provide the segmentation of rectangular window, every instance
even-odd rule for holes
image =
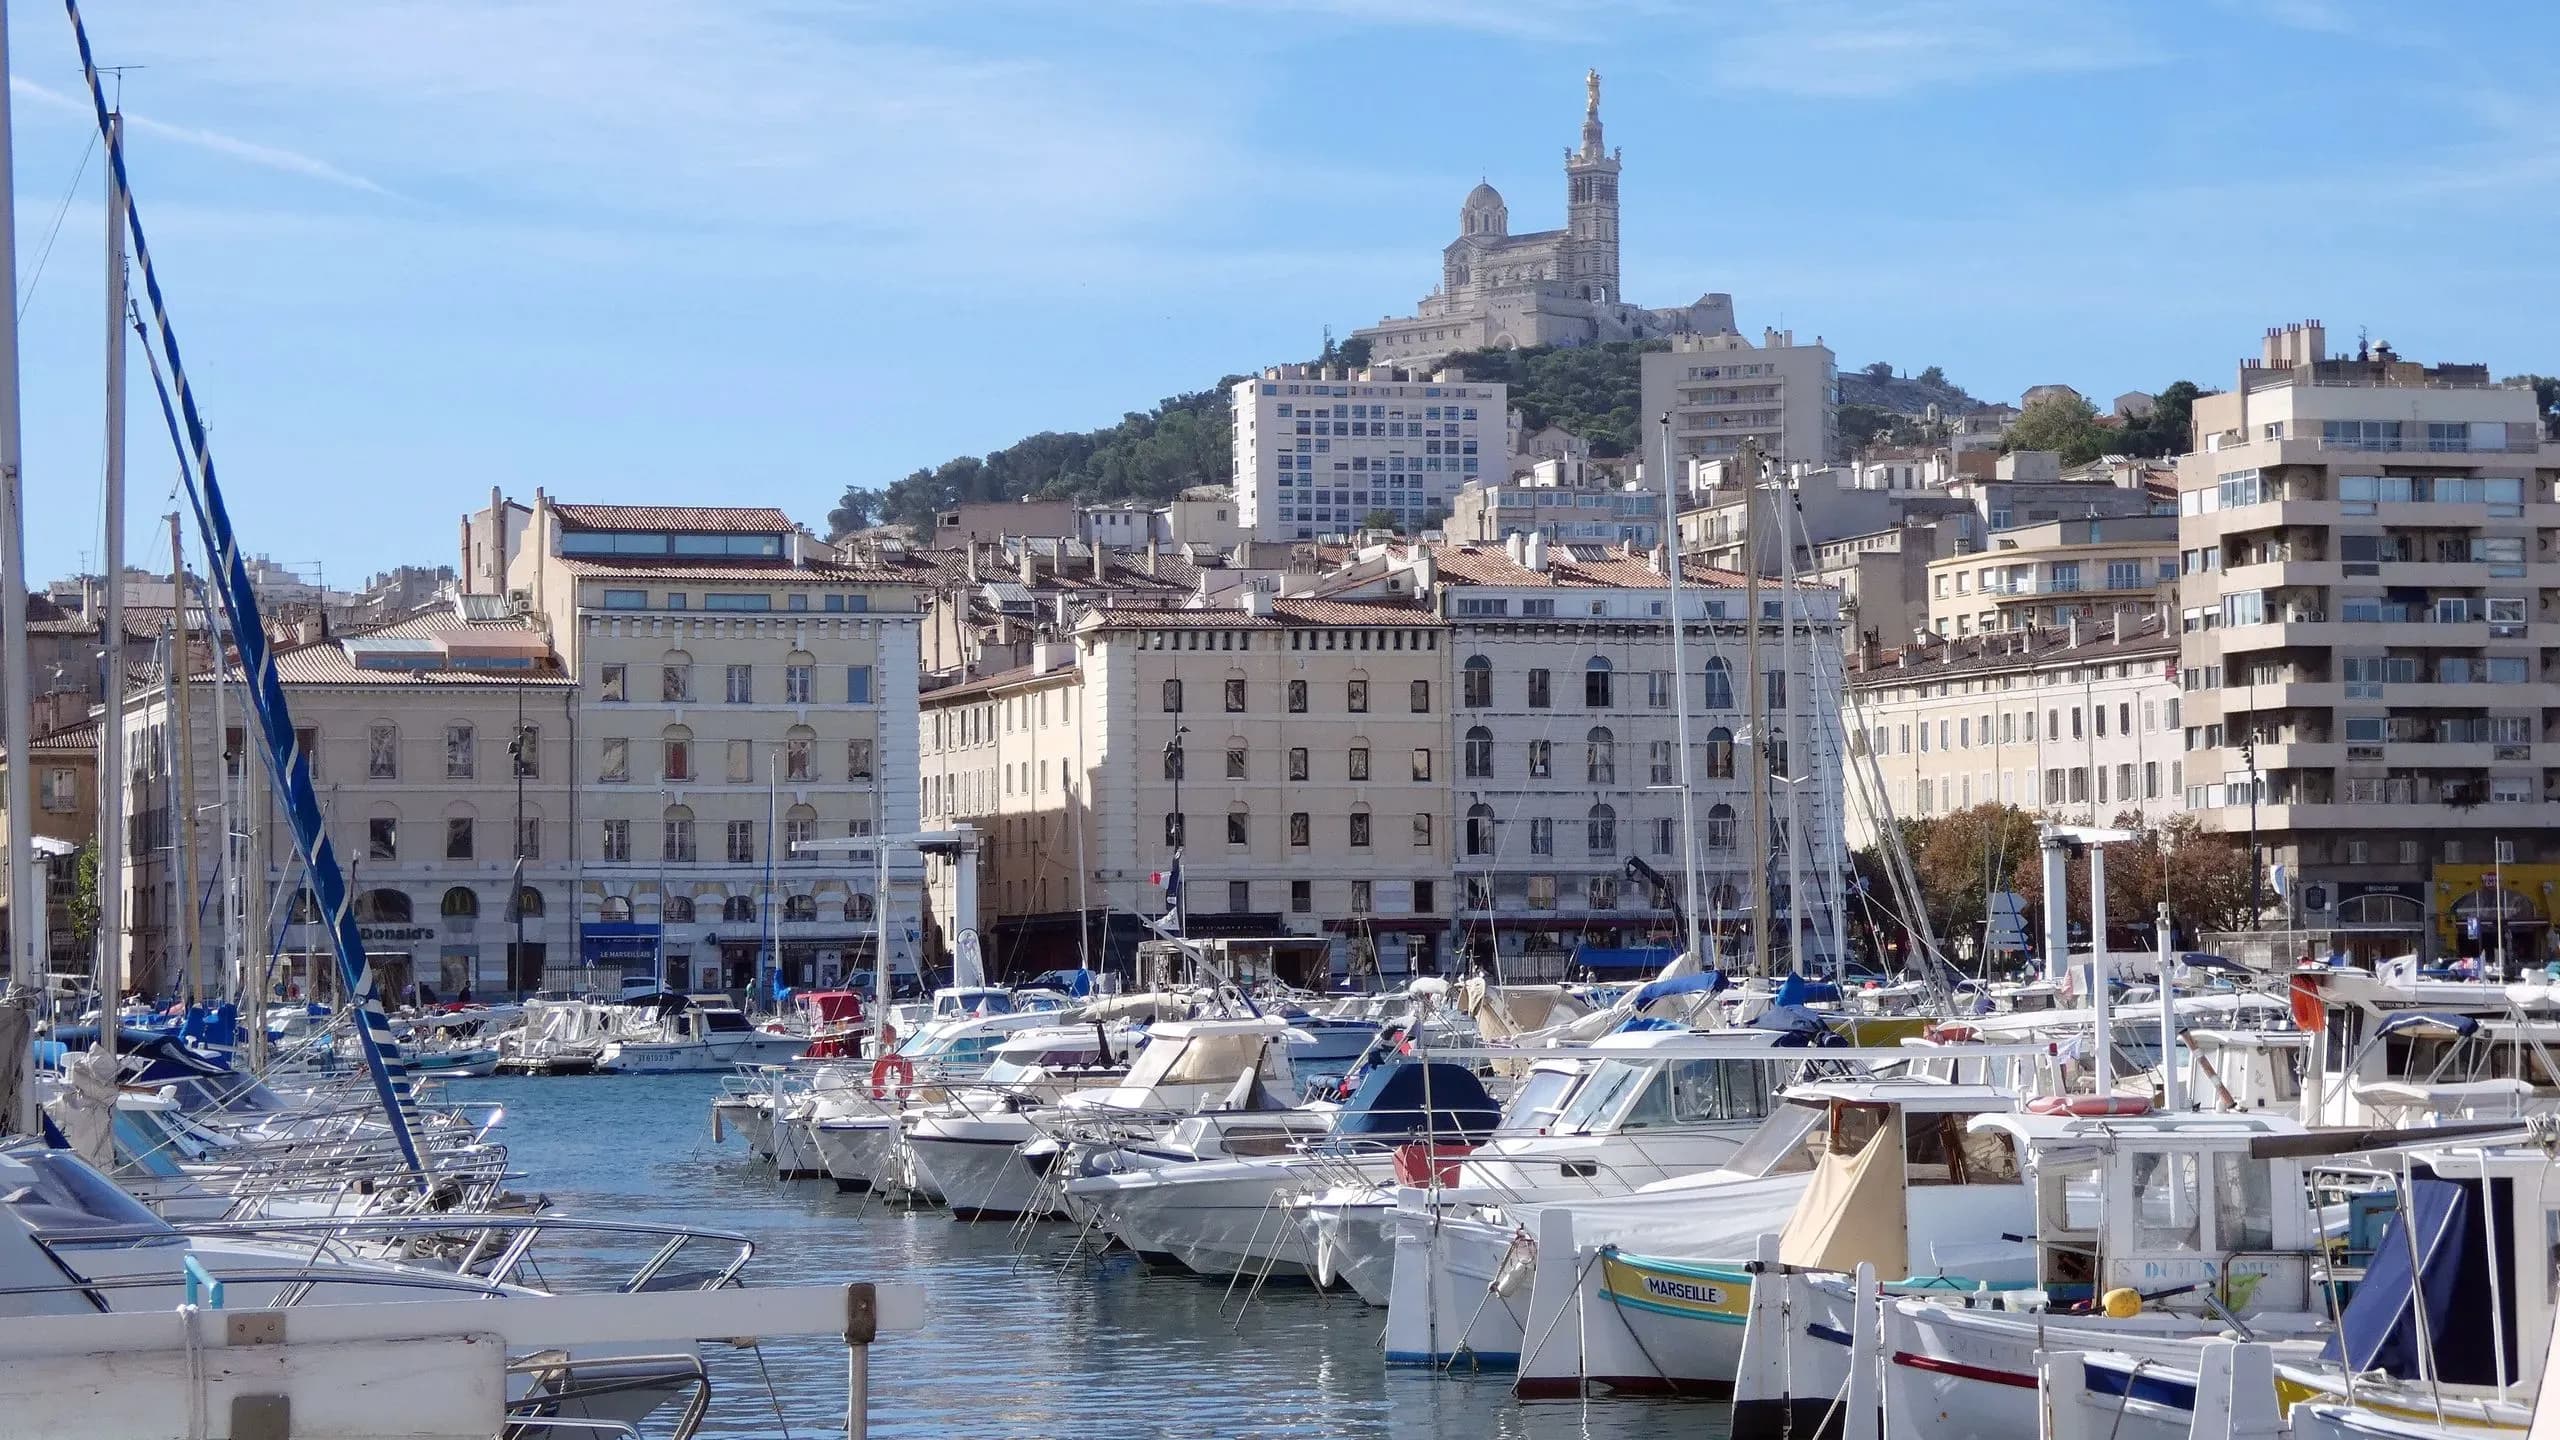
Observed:
[[[629,778],[629,741],[624,738],[606,738],[601,741],[601,758],[598,777],[600,782],[627,782]]]
[[[662,777],[669,781],[688,781],[693,777],[690,762],[690,741],[678,739],[670,739],[663,742],[663,754]]]
[[[396,818],[376,817],[368,822],[368,859],[376,861],[396,861],[398,854],[397,836],[398,822]]]
[[[627,697],[627,664],[611,663],[601,666],[600,687],[600,700],[605,703],[624,703]]]
[[[1673,703],[1670,671],[1654,670],[1647,673],[1647,691],[1648,705],[1652,708],[1669,708]]]
[[[1350,914],[1369,914],[1373,908],[1373,882],[1365,879],[1356,879],[1350,882]]]
[[[1291,781],[1302,782],[1310,779],[1309,751],[1307,747],[1292,747],[1288,753],[1288,776]]]
[[[1554,855],[1554,820],[1550,817],[1536,816],[1529,819],[1529,850],[1534,855]]]
[[[772,597],[768,594],[759,594],[728,592],[710,592],[705,594],[703,608],[707,610],[763,612],[773,610]]]
[[[848,704],[868,704],[873,702],[873,667],[866,665],[848,666]]]
[[[447,834],[445,846],[445,858],[449,860],[469,860],[474,858],[475,846],[474,820],[467,817],[450,817],[447,822]]]
[[[668,703],[689,703],[692,697],[691,676],[691,667],[689,663],[662,664],[661,689],[661,701]]]
[[[1232,780],[1243,780],[1247,778],[1247,766],[1248,748],[1241,741],[1228,743],[1225,752],[1225,778]]]
[[[1308,685],[1304,679],[1294,679],[1287,682],[1286,700],[1287,708],[1290,713],[1308,713]]]
[[[694,823],[690,818],[672,818],[662,821],[662,857],[672,863],[693,863],[697,857]]]
[[[1530,778],[1552,778],[1552,746],[1550,741],[1543,739],[1529,741],[1527,767]]]
[[[785,668],[786,693],[785,698],[786,704],[805,705],[813,703],[813,667],[806,665],[790,665]]]
[[[1585,672],[1585,708],[1609,708],[1612,703],[1612,672],[1605,669],[1587,668]]]
[[[1291,912],[1301,914],[1310,913],[1312,909],[1311,882],[1304,880],[1292,880],[1291,885]]]
[[[1433,817],[1427,813],[1417,813],[1412,818],[1412,833],[1413,845],[1417,848],[1429,848],[1433,842]]]
[[[726,667],[725,700],[731,704],[753,704],[753,693],[752,666],[743,664],[731,664]]]
[[[520,724],[508,746],[512,773],[515,778],[539,779],[539,727]]]
[[[1349,816],[1348,832],[1349,844],[1355,848],[1368,848],[1371,843],[1371,816],[1366,812],[1355,812]]]
[[[445,734],[445,774],[448,779],[468,780],[474,778],[476,770],[476,748],[474,727],[466,723],[457,723],[446,726]]]
[[[630,835],[630,822],[626,819],[609,819],[602,822],[601,858],[608,862],[627,862],[631,860]]]
[[[786,861],[813,861],[819,858],[816,854],[803,853],[801,848],[816,837],[816,821],[804,818],[795,818],[783,820],[782,849],[779,858]]]
[[[1227,713],[1242,713],[1246,707],[1246,681],[1241,678],[1232,678],[1224,681],[1224,707]]]
[[[1412,911],[1417,914],[1428,914],[1436,911],[1436,888],[1434,882],[1429,880],[1415,880],[1412,887]]]
[[[538,860],[541,855],[540,835],[541,823],[539,817],[527,816],[518,821],[516,839],[516,858],[527,860]]]
[[[1311,820],[1308,812],[1292,812],[1288,819],[1288,844],[1294,848],[1307,848],[1311,843]]]
[[[1416,782],[1428,782],[1432,776],[1432,752],[1425,748],[1416,748],[1411,753],[1411,779]]]
[[[1530,708],[1547,708],[1551,705],[1550,672],[1542,667],[1527,671],[1527,702]]]
[[[784,779],[797,782],[806,782],[813,779],[811,761],[811,740],[805,737],[792,737],[784,741]]]
[[[1226,835],[1227,843],[1232,846],[1245,846],[1249,844],[1249,813],[1244,811],[1230,811],[1226,818]]]
[[[1658,786],[1675,784],[1677,755],[1675,741],[1654,741],[1649,744],[1649,783]]]
[[[1409,706],[1412,714],[1431,714],[1431,686],[1429,680],[1417,679],[1410,682]]]
[[[1370,777],[1370,750],[1365,747],[1353,747],[1348,751],[1347,764],[1347,779],[1354,781],[1367,781]]]
[[[398,779],[398,727],[388,724],[376,724],[370,727],[368,742],[368,777],[374,779]]]
[[[637,610],[647,608],[648,591],[636,589],[605,589],[602,595],[603,608],[611,610]]]
[[[1528,908],[1535,910],[1553,910],[1556,906],[1556,877],[1552,875],[1532,875],[1527,878],[1526,891],[1526,901]]]
[[[848,741],[848,778],[852,780],[868,780],[873,778],[874,768],[873,740],[866,738],[856,738]]]
[[[1765,679],[1766,707],[1773,710],[1784,710],[1787,704],[1786,673],[1780,669],[1766,672]]]
[[[1471,664],[1463,672],[1462,703],[1468,708],[1485,708],[1492,704],[1492,673],[1489,666]]]
[[[750,741],[741,739],[725,742],[725,777],[728,783],[737,784],[749,783],[753,780],[752,759],[752,745]]]
[[[1368,684],[1366,680],[1355,679],[1347,682],[1347,708],[1350,713],[1366,713],[1368,709]]]
[[[1249,912],[1251,908],[1250,885],[1248,881],[1235,880],[1228,882],[1227,893],[1227,912],[1233,914],[1239,914]]]
[[[751,864],[756,860],[754,824],[753,820],[734,820],[727,822],[725,855],[728,862],[734,864]]]

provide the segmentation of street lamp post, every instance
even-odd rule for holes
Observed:
[[[1187,765],[1183,738],[1188,732],[1188,725],[1178,725],[1166,748],[1173,784],[1173,833],[1168,837],[1172,845],[1172,859],[1169,871],[1168,908],[1172,911],[1177,939],[1187,939],[1187,906],[1182,890],[1185,880],[1182,874],[1182,860],[1187,840],[1187,817],[1182,809],[1181,787]]]

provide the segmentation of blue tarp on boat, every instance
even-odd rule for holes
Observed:
[[[2492,1303],[2489,1258],[2479,1209],[2483,1197],[2477,1185],[2420,1174],[2412,1176],[2406,1204],[2391,1219],[2321,1358],[2342,1363],[2353,1373],[2379,1369],[2396,1378],[2415,1381],[2428,1374],[2441,1383],[2489,1385],[2498,1379],[2483,1320]],[[2507,1382],[2516,1380],[2513,1354],[2504,1357]],[[2421,1341],[2418,1306],[2424,1305],[2424,1350]]]
[[[1640,1010],[1663,998],[1703,991],[1711,993],[1725,988],[1728,982],[1720,971],[1710,970],[1700,973],[1647,983],[1635,992],[1630,1002],[1632,1008]]]
[[[1348,1102],[1332,1133],[1335,1138],[1359,1137],[1366,1140],[1431,1134],[1439,1137],[1480,1139],[1492,1132],[1500,1123],[1500,1110],[1475,1074],[1462,1065],[1441,1061],[1409,1061],[1370,1070]]]
[[[1574,950],[1573,964],[1591,975],[1628,975],[1657,973],[1672,960],[1675,952],[1668,946],[1618,948],[1583,945]]]

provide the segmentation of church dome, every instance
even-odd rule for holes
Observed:
[[[1504,202],[1498,191],[1488,183],[1480,183],[1467,195],[1464,209],[1496,209],[1504,207]]]
[[[1461,234],[1465,237],[1501,237],[1507,233],[1507,208],[1498,191],[1488,183],[1480,182],[1467,196],[1461,215]]]

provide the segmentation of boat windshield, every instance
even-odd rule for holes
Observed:
[[[1782,1102],[1726,1163],[1725,1169],[1739,1175],[1760,1177],[1811,1172],[1824,1149],[1827,1107],[1819,1102],[1793,1099]]]
[[[1601,1063],[1583,1083],[1558,1118],[1556,1130],[1586,1133],[1606,1127],[1637,1093],[1662,1077],[1660,1064],[1614,1059]],[[1649,1105],[1664,1110],[1667,1118],[1667,1098],[1658,1084],[1650,1085]],[[1628,1123],[1642,1123],[1631,1117]]]
[[[156,1232],[142,1240],[128,1243],[169,1244],[186,1243],[165,1222],[69,1152],[31,1149],[13,1151],[6,1159],[14,1164],[0,1167],[0,1201],[25,1228],[59,1237],[76,1237],[79,1232],[114,1228]]]
[[[1542,1068],[1533,1071],[1514,1094],[1502,1124],[1505,1130],[1528,1130],[1542,1127],[1554,1120],[1579,1076],[1571,1070]]]
[[[218,1112],[236,1114],[252,1114],[279,1111],[286,1107],[262,1082],[236,1074],[219,1077],[189,1078],[173,1082],[183,1109],[189,1113]]]
[[[154,1178],[167,1179],[184,1178],[185,1172],[171,1151],[176,1141],[152,1121],[133,1111],[119,1110],[114,1121],[114,1136],[119,1158],[126,1164]]]

